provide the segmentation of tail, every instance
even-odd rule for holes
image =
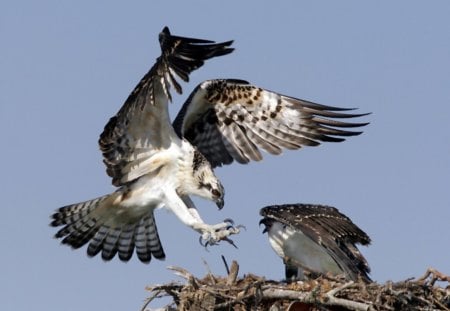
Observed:
[[[109,261],[118,253],[119,259],[125,262],[129,261],[133,254],[135,248],[139,260],[145,263],[149,263],[152,256],[161,260],[165,258],[165,254],[161,244],[152,210],[141,217],[136,218],[124,217],[123,214],[117,212],[121,207],[113,204],[111,199],[114,194],[111,194],[88,201],[66,206],[59,208],[51,217],[53,221],[49,224],[54,227],[65,226],[55,234],[55,238],[63,238],[62,243],[70,246],[74,249],[77,249],[89,242],[87,253],[91,258],[101,252],[102,260]]]
[[[366,283],[372,282],[371,278],[370,278],[369,274],[371,270],[369,265],[367,261],[355,245],[351,242],[347,242],[340,245],[341,250],[346,253],[348,262],[346,265],[346,269],[350,279],[356,281],[360,278]],[[370,238],[367,243],[363,244],[363,241],[359,241],[362,245],[368,245],[370,241]]]

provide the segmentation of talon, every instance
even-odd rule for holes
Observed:
[[[207,240],[202,238],[201,236],[199,239],[200,244],[208,251],[208,246],[211,246],[217,244],[216,242],[211,239]]]
[[[210,246],[216,245],[223,240],[229,243],[236,248],[239,248],[235,245],[234,241],[229,238],[230,235],[239,233],[241,228],[245,229],[245,226],[241,225],[234,226],[234,221],[231,219],[225,219],[223,223],[207,227],[207,228],[200,229],[201,233],[202,233],[199,239],[200,246],[201,245],[207,249],[209,245]]]
[[[232,234],[236,234],[240,233],[240,229],[245,229],[246,231],[246,227],[243,225],[238,225],[236,226],[231,226],[226,229],[229,233],[230,235]]]
[[[199,240],[200,245],[206,248],[206,245],[203,244],[203,237],[201,236],[200,235]]]
[[[227,242],[237,249],[239,248],[235,245],[234,241],[227,237],[223,238],[223,240]]]
[[[230,218],[225,219],[223,222],[226,223],[231,223],[229,224],[234,225],[234,221]]]
[[[214,240],[216,239],[211,236],[211,233],[207,232],[205,232],[199,237],[199,241],[200,245],[201,245],[206,248],[209,246],[207,245],[213,245],[215,244]]]
[[[232,219],[228,218],[224,220],[223,223],[228,224],[225,228],[226,230],[230,230],[236,228],[240,228],[238,227],[242,225],[238,225],[237,227],[234,226],[235,222]],[[220,230],[221,229],[217,230],[220,231]]]
[[[234,228],[240,229],[244,229],[246,232],[246,227],[243,225],[238,225]]]
[[[210,246],[218,244],[218,238],[214,236],[207,232],[204,233],[204,234],[199,237],[199,243],[206,249]]]

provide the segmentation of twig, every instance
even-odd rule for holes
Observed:
[[[434,285],[436,281],[439,281],[450,282],[450,276],[444,274],[435,269],[430,267],[431,268],[428,268],[424,275],[416,280],[416,282],[422,283],[421,282],[425,283],[427,278],[431,275],[431,279],[430,279],[429,283],[432,287]]]
[[[332,297],[335,298],[334,295],[338,293],[338,292],[347,288],[354,284],[354,283],[355,282],[352,281],[348,282],[327,292],[326,294],[328,297]]]
[[[146,308],[151,302],[152,301],[159,296],[159,295],[162,291],[163,290],[160,290],[156,291],[153,295],[148,298],[147,299],[144,305],[143,306],[140,311],[145,311]]]
[[[435,299],[433,299],[433,303],[434,303],[444,310],[445,311],[449,311],[450,309],[448,308],[439,301]]]
[[[181,277],[182,277],[187,280],[190,285],[197,289],[199,287],[195,277],[189,272],[186,270],[180,267],[173,266],[169,266],[166,268],[175,272],[173,273]]]
[[[239,270],[239,266],[237,262],[233,260],[232,263],[231,268],[229,271],[227,268],[228,274],[228,275],[226,283],[227,286],[230,286],[235,285]]]
[[[328,302],[332,305],[341,306],[351,310],[364,310],[362,311],[374,310],[372,306],[368,304],[358,302],[340,298],[335,297],[335,296],[338,292],[347,288],[354,284],[353,280],[329,291],[325,294],[328,299]]]
[[[206,260],[202,258],[203,264],[204,264],[207,271],[207,275],[209,278],[212,284],[216,284],[217,282],[217,281],[212,272]]]

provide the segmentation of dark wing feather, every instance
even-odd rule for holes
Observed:
[[[157,58],[156,62],[131,93],[118,113],[110,119],[100,136],[99,143],[107,170],[108,175],[112,177],[114,185],[119,186],[150,172],[156,168],[152,166],[151,156],[160,151],[169,147],[171,141],[178,139],[170,123],[167,104],[171,100],[170,87],[172,85],[179,94],[183,90],[174,77],[179,76],[183,81],[188,81],[190,73],[203,65],[205,60],[218,56],[229,54],[234,50],[229,47],[233,41],[218,43],[207,40],[172,36],[166,26],[159,36],[161,48],[161,56]]]
[[[201,151],[214,166],[231,163],[233,159],[241,163],[246,163],[252,160],[257,161],[262,159],[260,148],[271,154],[280,154],[284,148],[294,150],[306,146],[316,146],[323,142],[339,142],[344,141],[345,137],[358,135],[363,132],[348,129],[365,126],[369,123],[350,123],[342,120],[368,115],[347,113],[348,109],[322,105],[286,96],[251,85],[245,80],[208,80],[199,85],[192,93],[180,111],[173,124],[178,135],[187,139]],[[222,137],[222,143],[218,139],[208,142],[202,141],[207,137]]]
[[[355,279],[359,275],[369,282],[370,280],[368,274],[370,270],[368,263],[354,244],[369,245],[371,241],[369,236],[357,226],[346,216],[333,207],[321,205],[307,204],[287,204],[285,205],[277,205],[265,207],[260,210],[260,215],[264,217],[260,223],[267,223],[274,220],[282,223],[302,232],[327,250],[327,251],[341,267],[345,271]]]
[[[230,163],[233,161],[233,157],[227,152],[223,152],[226,148],[227,141],[224,138],[222,134],[217,127],[217,117],[212,109],[201,115],[201,122],[199,119],[196,135],[198,144],[196,146],[197,149],[202,150],[203,155],[208,159],[213,167],[219,166],[223,163]],[[175,129],[180,138],[182,137],[179,131],[180,127],[175,122],[174,125]],[[181,122],[180,117],[174,121],[177,122]]]
[[[368,245],[371,241],[369,236],[356,225],[352,222],[350,218],[343,214],[336,208],[331,206],[312,204],[286,204],[284,205],[275,205],[262,208],[260,212],[261,216],[273,218],[282,223],[301,230],[305,226],[316,227],[325,230],[327,234],[338,240],[347,241],[364,245]]]

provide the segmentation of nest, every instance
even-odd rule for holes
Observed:
[[[450,310],[450,277],[443,274],[431,268],[421,277],[417,279],[410,279],[398,282],[388,282],[384,284],[372,283],[367,284],[362,281],[350,282],[338,278],[322,277],[312,280],[290,283],[279,282],[270,280],[251,274],[238,278],[238,264],[234,261],[229,270],[226,264],[228,277],[221,277],[208,273],[204,278],[197,278],[187,271],[181,268],[173,267],[168,268],[186,280],[185,284],[177,283],[151,286],[146,289],[152,292],[141,311],[147,310],[150,303],[158,297],[172,297],[172,303],[159,310],[203,310],[207,311],[220,310],[268,310],[272,311],[285,310],[291,311],[336,310]],[[437,281],[443,284],[447,287],[437,286]]]

